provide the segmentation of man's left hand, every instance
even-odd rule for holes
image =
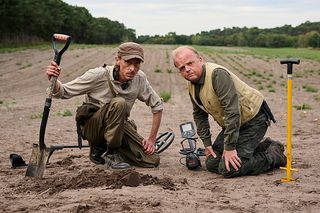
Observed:
[[[231,164],[236,171],[238,171],[238,167],[239,169],[241,165],[241,159],[238,157],[237,152],[236,150],[232,150],[228,151],[229,150],[224,150],[223,155],[223,156],[225,163],[227,171],[230,171],[230,167],[229,163],[231,163]]]
[[[143,143],[144,152],[149,155],[153,154],[155,151],[155,140],[149,139],[145,139],[144,138]]]

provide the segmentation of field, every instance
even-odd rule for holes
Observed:
[[[172,97],[166,102],[160,132],[173,130],[176,136],[172,145],[161,154],[161,163],[159,168],[151,169],[133,168],[139,173],[142,183],[137,187],[124,186],[122,179],[128,172],[115,172],[93,164],[88,160],[88,149],[64,149],[53,154],[47,167],[43,179],[25,178],[26,167],[13,169],[9,160],[9,154],[14,153],[21,155],[25,161],[29,161],[33,142],[38,144],[38,135],[43,107],[46,96],[46,89],[49,83],[45,74],[45,68],[53,57],[52,49],[45,48],[0,53],[0,147],[0,208],[2,212],[223,212],[318,212],[320,207],[320,167],[319,163],[320,137],[320,52],[316,50],[270,50],[221,47],[198,47],[205,60],[218,63],[228,68],[249,84],[263,93],[277,120],[268,131],[266,135],[286,143],[287,101],[287,81],[286,66],[279,63],[280,59],[289,57],[300,57],[301,61],[300,65],[294,66],[293,77],[293,125],[292,150],[293,167],[300,170],[292,174],[296,181],[282,184],[279,180],[287,175],[284,170],[277,170],[256,176],[250,176],[224,180],[221,176],[207,172],[202,158],[202,168],[197,171],[190,171],[178,161],[185,161],[179,153],[181,139],[179,128],[180,123],[192,120],[192,109],[186,88],[186,83],[172,64],[171,52],[176,46],[144,45],[146,60],[142,67],[155,90],[159,93],[169,93]],[[47,127],[45,141],[47,145],[71,145],[77,143],[76,131],[74,118],[76,107],[82,104],[82,96],[69,100],[53,100]],[[80,75],[90,68],[113,63],[115,47],[86,47],[73,45],[64,55],[61,63],[62,71],[60,81],[66,82]],[[137,102],[131,114],[143,136],[147,136],[151,126],[151,112],[143,103]],[[220,130],[211,119],[213,138]],[[198,147],[203,147],[202,142],[198,140]]]

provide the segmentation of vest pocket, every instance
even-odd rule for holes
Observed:
[[[243,124],[245,123],[252,118],[254,114],[254,110],[251,106],[251,102],[246,98],[243,96],[241,97],[240,98],[240,105],[241,119],[241,123]]]

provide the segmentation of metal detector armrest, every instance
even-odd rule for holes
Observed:
[[[195,138],[187,138],[183,139],[180,143],[182,147],[182,148],[179,153],[185,155],[186,155],[191,152],[195,152],[196,148],[196,141],[197,137],[193,137]],[[189,147],[187,149],[184,145],[185,140],[186,141],[188,141],[188,143]]]

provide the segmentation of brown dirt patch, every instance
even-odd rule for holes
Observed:
[[[179,127],[180,123],[192,120],[192,108],[186,89],[186,83],[173,66],[170,53],[174,46],[156,45],[145,45],[146,61],[142,67],[156,92],[167,91],[171,92],[171,100],[165,104],[160,132],[170,129],[176,133],[176,137],[169,149],[160,154],[161,162],[159,168],[146,169],[138,168],[128,171],[115,172],[92,164],[88,158],[89,149],[66,149],[54,152],[45,171],[44,179],[25,178],[25,168],[12,169],[8,158],[11,153],[20,154],[27,163],[31,154],[32,144],[38,142],[39,127],[41,121],[40,116],[46,96],[45,90],[49,83],[43,72],[53,56],[52,50],[28,50],[11,53],[1,53],[0,68],[0,189],[0,208],[2,212],[176,212],[317,212],[320,207],[320,166],[318,162],[320,146],[320,123],[319,92],[307,92],[302,86],[311,85],[320,89],[319,61],[302,60],[300,65],[294,67],[293,91],[293,105],[300,105],[306,103],[311,106],[310,110],[293,110],[293,120],[292,153],[293,167],[300,170],[292,175],[298,180],[289,184],[278,182],[285,175],[285,171],[279,170],[257,176],[251,176],[232,179],[224,179],[220,176],[206,171],[203,157],[201,158],[202,168],[197,171],[190,171],[178,162],[181,157],[179,153],[181,140]],[[268,130],[267,135],[282,142],[286,141],[287,94],[286,89],[286,67],[281,65],[278,59],[263,59],[252,56],[236,55],[204,55],[205,59],[217,62],[231,69],[243,80],[259,90],[264,94],[278,121]],[[53,100],[45,136],[46,145],[73,145],[77,143],[76,129],[74,119],[76,109],[82,102],[82,96],[69,100]],[[115,48],[104,48],[75,49],[71,47],[63,56],[61,81],[66,82],[80,75],[90,68],[113,62]],[[135,120],[142,137],[148,136],[152,122],[150,109],[138,100],[130,116]],[[141,182],[137,187],[127,187],[126,176],[137,172]],[[221,129],[211,119],[213,139]],[[70,110],[73,115],[65,117],[60,115],[65,110]],[[196,147],[203,147],[199,139]],[[163,72],[155,72],[156,68],[160,68]],[[253,75],[247,75],[254,70],[257,72]],[[271,84],[274,92],[268,91]]]
[[[46,193],[50,195],[56,194],[66,190],[70,190],[91,188],[102,187],[105,189],[120,189],[124,186],[128,185],[125,179],[125,177],[136,171],[131,169],[123,171],[112,171],[96,168],[98,169],[87,169],[81,170],[78,174],[74,174],[66,176],[61,176],[57,177],[55,176],[42,179],[33,178],[27,177],[21,181],[18,185],[13,184],[8,187],[15,189],[14,190],[18,193],[38,193],[42,194]],[[177,189],[172,179],[167,177],[163,178],[154,177],[151,175],[138,173],[141,181],[141,185],[145,186],[150,185],[158,185],[164,189],[171,190],[175,190]],[[68,159],[62,162],[69,162],[70,158],[66,158]],[[62,161],[61,161],[57,164],[60,164]]]

